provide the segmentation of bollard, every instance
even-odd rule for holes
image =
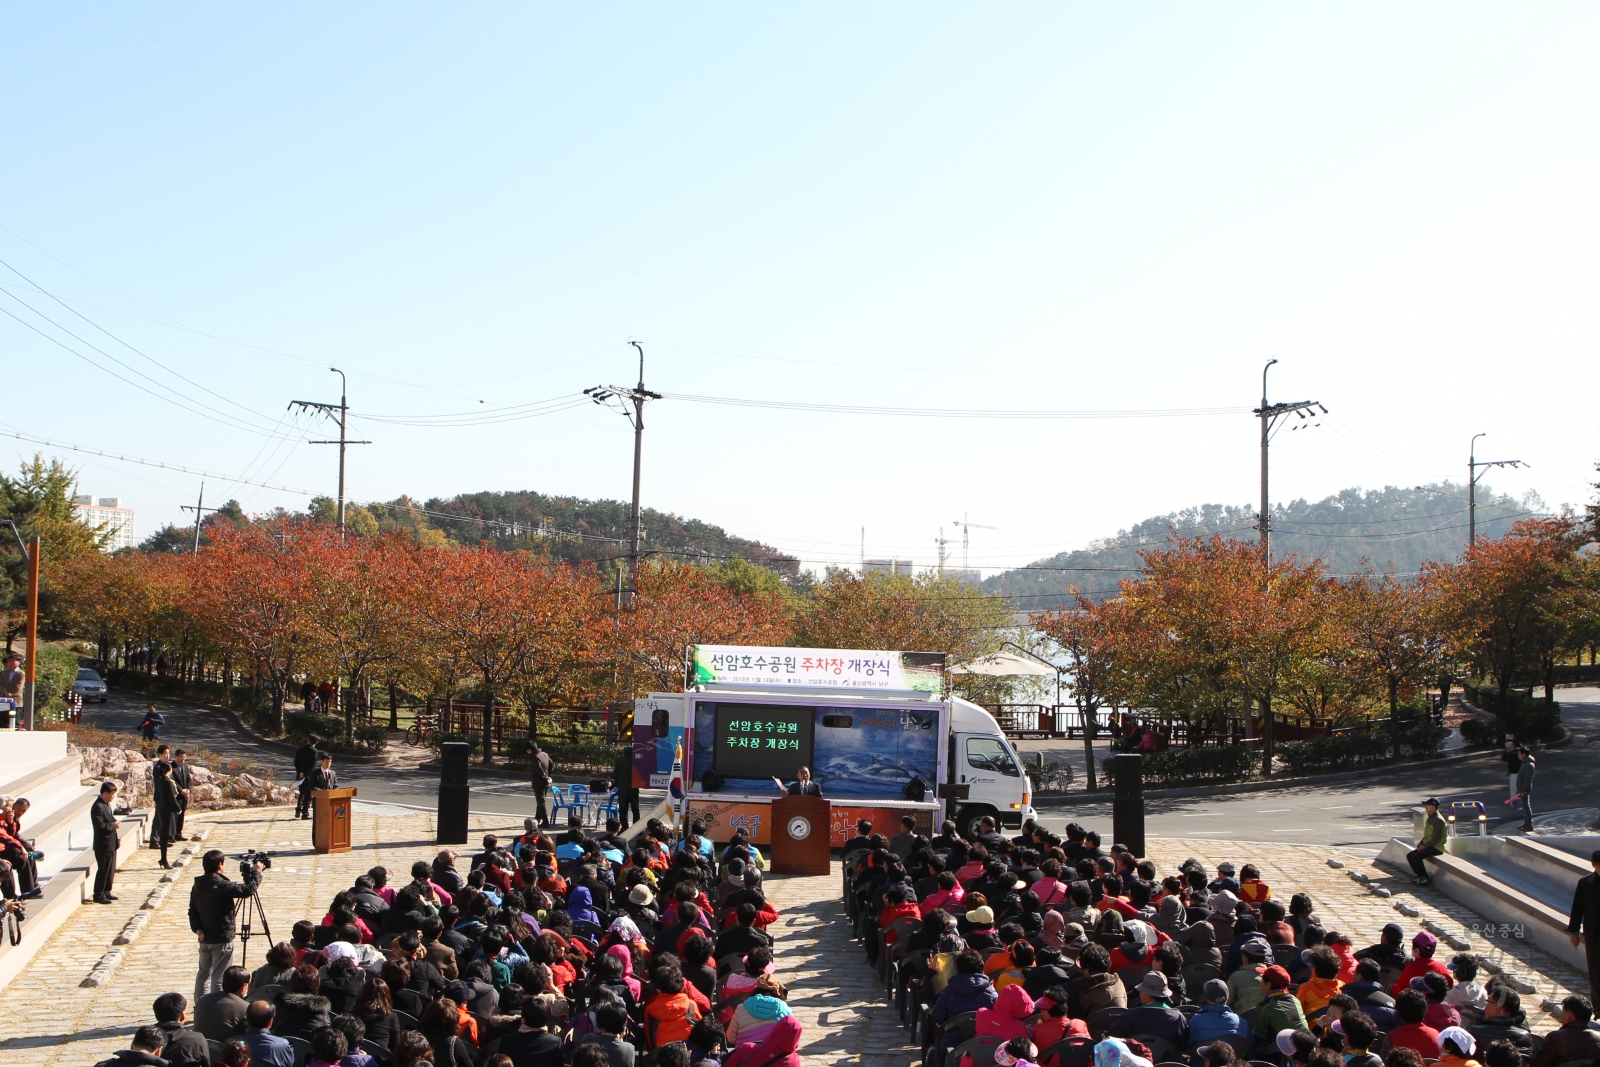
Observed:
[[[1142,754],[1119,754],[1114,757],[1115,791],[1113,806],[1113,841],[1124,845],[1137,857],[1145,856],[1145,816],[1142,792]]]

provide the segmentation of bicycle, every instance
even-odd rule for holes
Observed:
[[[405,733],[406,743],[413,746],[425,745],[436,732],[437,724],[433,717],[425,715],[418,715],[413,724]]]
[[[6,939],[11,946],[19,945],[22,934],[22,924],[26,919],[26,903],[20,900],[11,899],[5,901],[4,913],[0,918],[0,923],[3,927]]]

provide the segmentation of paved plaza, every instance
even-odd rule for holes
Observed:
[[[156,909],[137,938],[115,958],[97,988],[83,985],[161,880],[155,853],[142,849],[117,879],[118,904],[83,907],[56,933],[39,957],[7,988],[0,1011],[0,1062],[21,1067],[91,1064],[123,1047],[137,1025],[151,1020],[151,1001],[163,991],[192,991],[195,942],[186,921],[188,888],[203,849],[222,848],[232,857],[253,846],[279,853],[261,893],[275,937],[285,940],[295,919],[321,917],[333,895],[374,864],[400,871],[435,852],[432,814],[395,807],[357,808],[353,838],[365,843],[345,854],[318,856],[310,851],[309,823],[294,820],[288,807],[209,813],[190,823],[208,834]],[[1344,930],[1360,945],[1374,941],[1383,923],[1399,920],[1411,932],[1427,919],[1464,933],[1477,952],[1536,986],[1536,994],[1525,998],[1538,1031],[1555,1025],[1539,1013],[1540,1001],[1587,988],[1586,978],[1515,937],[1475,933],[1486,921],[1429,889],[1418,890],[1398,873],[1370,866],[1370,860],[1319,847],[1225,842],[1206,839],[1155,839],[1150,844],[1151,857],[1166,872],[1191,855],[1213,868],[1221,860],[1254,860],[1278,895],[1309,891],[1327,928]],[[780,972],[789,984],[793,1008],[805,1026],[804,1056],[809,1065],[903,1066],[919,1057],[844,921],[837,869],[827,877],[771,878],[768,891],[781,917],[776,927]],[[1387,899],[1374,895],[1326,862],[1330,856],[1359,867],[1394,895]],[[471,834],[520,832],[517,820],[474,815]],[[248,965],[262,963],[265,944],[259,938],[250,943]],[[1416,918],[1396,911],[1395,900],[1417,909]]]

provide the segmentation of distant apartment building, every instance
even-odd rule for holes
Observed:
[[[75,495],[73,501],[79,520],[92,529],[97,529],[109,535],[103,549],[108,552],[135,547],[136,543],[134,510],[122,506],[121,497],[101,497],[97,499],[90,495]]]
[[[981,586],[982,577],[980,569],[974,568],[962,568],[946,567],[943,572],[944,576],[975,587]]]
[[[863,561],[863,573],[880,572],[908,576],[912,575],[913,564],[911,560],[885,559],[869,559]]]

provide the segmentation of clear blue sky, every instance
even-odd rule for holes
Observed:
[[[1598,10],[1578,4],[915,5],[811,6],[9,5],[0,53],[6,131],[0,185],[0,258],[115,336],[114,341],[0,267],[0,307],[139,384],[228,414],[226,426],[139,391],[2,315],[7,428],[331,494],[334,451],[250,432],[326,433],[282,417],[290,399],[337,399],[332,363],[347,370],[356,413],[429,417],[543,400],[633,378],[631,338],[647,344],[649,386],[670,393],[890,406],[1099,410],[1254,406],[1263,361],[1276,355],[1271,399],[1322,399],[1334,417],[1278,441],[1273,480],[1279,499],[1463,476],[1470,435],[1488,430],[1479,455],[1535,464],[1490,479],[1498,489],[1585,504],[1600,443],[1596,406]],[[822,560],[855,561],[862,524],[869,552],[932,561],[937,529],[970,512],[976,563],[1003,568],[1103,535],[1148,515],[1205,501],[1248,503],[1257,493],[1256,423],[1248,414],[1093,421],[919,419],[727,408],[668,399],[650,409],[644,501]],[[357,500],[501,488],[626,498],[632,437],[620,415],[579,408],[519,421],[448,427],[358,421],[349,492]],[[199,478],[62,454],[81,466],[86,491],[125,497],[145,534],[194,497]],[[304,505],[303,495],[233,486],[249,510]],[[124,371],[17,303],[17,297],[159,384]]]

